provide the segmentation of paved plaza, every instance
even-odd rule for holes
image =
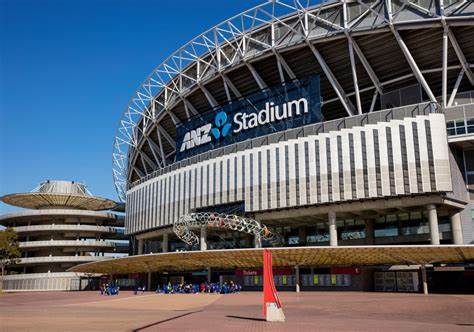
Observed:
[[[132,292],[121,292],[119,296],[101,296],[96,292],[38,292],[34,293],[0,293],[0,331],[161,331],[264,331],[271,327],[272,331],[368,331],[384,330],[431,331],[474,331],[474,295],[433,295],[349,292],[310,292],[300,293],[284,292],[280,293],[287,319],[286,323],[268,323],[262,320],[261,307],[261,293],[253,292],[225,295],[202,294],[158,295],[147,293],[135,296]]]

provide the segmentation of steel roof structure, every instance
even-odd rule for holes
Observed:
[[[381,0],[302,1],[298,0],[269,0],[235,16],[202,33],[172,54],[154,69],[134,94],[121,117],[113,144],[113,175],[115,186],[121,200],[125,201],[125,192],[135,181],[145,178],[174,162],[176,126],[207,111],[273,85],[297,80],[313,73],[321,74],[321,93],[323,100],[323,114],[326,121],[381,109],[381,94],[412,84],[420,84],[427,101],[438,103],[443,108],[452,104],[457,91],[474,85],[473,65],[474,59],[474,2],[465,0],[415,1]]]
[[[302,266],[364,266],[405,264],[410,265],[444,263],[454,263],[474,261],[474,245],[451,245],[433,246],[429,245],[417,246],[404,245],[402,246],[354,246],[332,247],[305,247],[283,248],[266,248],[273,253],[273,267]],[[162,271],[188,271],[212,268],[224,269],[247,268],[262,268],[263,261],[262,249],[240,249],[180,252],[153,254],[133,256],[83,264],[72,267],[67,271],[94,273],[133,273]]]

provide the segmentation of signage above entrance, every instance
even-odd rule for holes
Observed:
[[[280,131],[322,121],[319,76],[315,75],[292,83],[281,84],[218,107],[210,111],[194,117],[187,122],[177,127],[176,159],[181,160],[200,153],[231,144]]]

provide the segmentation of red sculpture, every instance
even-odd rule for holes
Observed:
[[[279,298],[275,287],[273,275],[272,264],[272,254],[270,250],[264,248],[263,255],[263,291],[264,295],[263,300],[263,314],[267,321],[285,321],[285,317],[282,308],[281,302]]]

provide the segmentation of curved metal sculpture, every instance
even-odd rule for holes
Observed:
[[[192,232],[191,228],[212,227],[221,228],[231,230],[248,233],[248,234],[257,235],[273,244],[278,244],[282,242],[279,235],[270,231],[267,227],[256,220],[235,215],[212,212],[199,212],[185,215],[179,218],[173,225],[173,229],[178,238],[190,246],[197,246],[200,242],[199,236]]]

